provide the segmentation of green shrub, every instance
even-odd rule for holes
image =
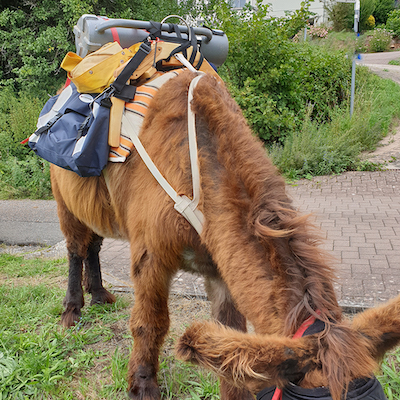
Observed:
[[[392,37],[391,33],[386,30],[387,29],[381,28],[376,28],[372,33],[372,35],[369,39],[369,50],[372,52],[383,52],[389,50]]]
[[[28,146],[19,143],[31,135],[36,129],[36,125],[39,114],[44,104],[46,99],[40,99],[36,97],[32,97],[26,92],[22,93],[18,96],[13,93],[11,88],[0,92],[0,160],[3,161],[9,157],[15,157],[19,160],[23,160],[31,152]]]
[[[317,124],[310,119],[311,108],[299,130],[290,134],[286,139],[283,146],[277,145],[276,144],[271,147],[269,152],[272,159],[282,172],[293,179],[310,175],[326,175],[334,173],[340,173],[348,169],[354,162],[360,151],[361,146],[352,140],[346,129],[341,129],[333,134],[332,127],[328,124]],[[344,115],[339,111],[341,118],[341,123],[349,125],[349,117]],[[339,123],[335,115],[333,124]]]
[[[260,4],[256,10],[240,18],[229,10],[223,9],[219,15],[223,28],[227,33],[230,43],[230,52],[227,60],[220,70],[221,75],[229,86],[255,133],[268,143],[284,140],[285,136],[301,125],[307,103],[313,105],[312,118],[321,121],[329,120],[330,110],[341,103],[347,96],[350,77],[351,65],[343,52],[312,46],[307,43],[295,43],[290,38],[284,21],[268,17],[268,7]]]
[[[400,9],[396,9],[390,13],[388,19],[387,18],[386,28],[392,31],[395,37],[400,37]]]
[[[234,95],[250,124],[256,133],[267,142],[271,143],[277,140],[282,141],[284,137],[300,125],[305,115],[306,105],[311,103],[312,107],[311,118],[321,122],[329,120],[331,110],[342,103],[347,97],[349,88],[350,68],[349,61],[342,52],[334,52],[304,44],[291,44],[286,53],[281,60],[281,64],[265,68],[252,78],[247,76],[240,90],[233,90]]]
[[[354,5],[352,4],[337,2],[334,0],[329,0],[324,3],[325,9],[332,24],[334,31],[339,32],[344,30],[348,30],[352,28],[354,21]]]
[[[266,91],[265,92],[260,88],[258,80],[254,79],[248,78],[242,88],[231,87],[231,91],[247,120],[250,124],[253,131],[262,139],[266,142],[282,141],[287,133],[293,131],[300,122],[299,118],[295,113],[287,107],[282,105],[278,105],[277,100],[274,100],[270,94]]]
[[[49,198],[51,195],[51,191],[49,175],[49,164],[32,153],[28,146],[20,142],[30,136],[36,129],[37,119],[45,101],[34,97],[30,97],[28,93],[23,93],[17,96],[10,89],[0,92],[0,198],[4,199],[11,198]]]
[[[21,161],[14,157],[10,157],[5,161],[0,162],[0,199],[22,198],[45,199],[51,198],[51,193],[50,174],[49,163],[35,155],[31,154]]]

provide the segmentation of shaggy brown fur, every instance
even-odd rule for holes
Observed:
[[[333,273],[305,217],[298,215],[286,193],[284,181],[266,155],[261,143],[253,136],[236,104],[223,86],[209,75],[201,79],[194,93],[193,106],[196,116],[201,182],[200,208],[205,216],[204,230],[200,237],[187,221],[174,210],[172,202],[147,169],[136,153],[132,153],[125,164],[109,164],[100,178],[81,178],[72,172],[52,166],[51,172],[54,195],[57,201],[61,227],[67,239],[70,261],[70,280],[64,304],[63,324],[69,326],[79,318],[82,301],[82,265],[85,265],[93,296],[100,302],[114,301],[101,285],[100,267],[94,254],[100,236],[123,238],[129,241],[131,250],[131,274],[135,290],[135,305],[131,313],[130,326],[134,340],[128,375],[129,395],[135,399],[160,399],[156,378],[159,351],[169,325],[167,300],[171,278],[181,268],[201,273],[205,276],[209,298],[213,303],[213,317],[236,331],[208,324],[198,324],[188,330],[178,346],[179,356],[210,367],[222,377],[221,400],[253,399],[250,392],[268,384],[283,385],[294,379],[306,387],[329,385],[334,399],[338,400],[342,392],[353,378],[371,374],[382,351],[377,349],[385,341],[378,325],[372,342],[368,333],[364,332],[365,321],[360,320],[357,330],[342,320],[332,284]],[[141,141],[161,172],[178,193],[191,197],[192,189],[187,134],[187,91],[194,74],[186,71],[163,86],[151,104],[140,135]],[[290,337],[310,314],[315,314],[327,324],[324,333],[305,339],[291,340]],[[253,325],[257,333],[254,337],[237,331],[245,331],[246,317]],[[390,347],[397,342],[397,336],[390,337]]]

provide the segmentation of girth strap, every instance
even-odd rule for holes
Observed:
[[[133,128],[130,121],[124,114],[122,120],[122,132],[126,135],[130,137],[138,153],[151,173],[168,195],[175,203],[174,207],[195,229],[200,236],[204,223],[204,214],[197,208],[200,198],[200,177],[198,161],[198,157],[195,122],[195,116],[191,109],[191,101],[193,98],[193,91],[203,74],[200,74],[194,78],[190,84],[188,96],[188,128],[189,150],[192,174],[193,198],[191,201],[187,196],[177,194],[177,193],[160,172],[145,149],[138,136],[134,133],[134,129],[129,129],[129,127]]]

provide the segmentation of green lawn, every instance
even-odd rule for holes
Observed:
[[[67,263],[65,259],[58,260],[26,259],[20,256],[0,254],[0,399],[38,399],[127,399],[126,390],[127,365],[132,339],[127,327],[132,299],[131,295],[118,294],[116,303],[112,305],[84,307],[82,318],[75,328],[67,329],[60,326],[60,318],[67,279]],[[159,379],[164,399],[219,399],[217,381],[211,374],[175,360],[173,356],[174,341],[193,319],[207,318],[209,311],[208,302],[175,296],[171,298],[171,330],[162,352]],[[400,361],[400,351],[390,355],[382,367],[383,374],[380,378],[389,400],[400,398],[400,380],[398,372]]]

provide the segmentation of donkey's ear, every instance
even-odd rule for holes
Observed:
[[[219,376],[238,386],[245,387],[251,391],[256,392],[267,386],[274,386],[283,387],[290,381],[296,381],[300,379],[310,370],[316,367],[316,357],[318,349],[316,338],[308,337],[294,340],[273,335],[252,335],[233,330],[216,323],[200,322],[190,326],[179,340],[176,347],[177,357],[183,360],[198,364],[213,371]]]
[[[354,318],[351,326],[365,337],[369,343],[369,346],[371,354],[375,360],[381,360],[386,352],[400,344],[400,295],[392,300],[378,307],[370,309],[359,314]]]

